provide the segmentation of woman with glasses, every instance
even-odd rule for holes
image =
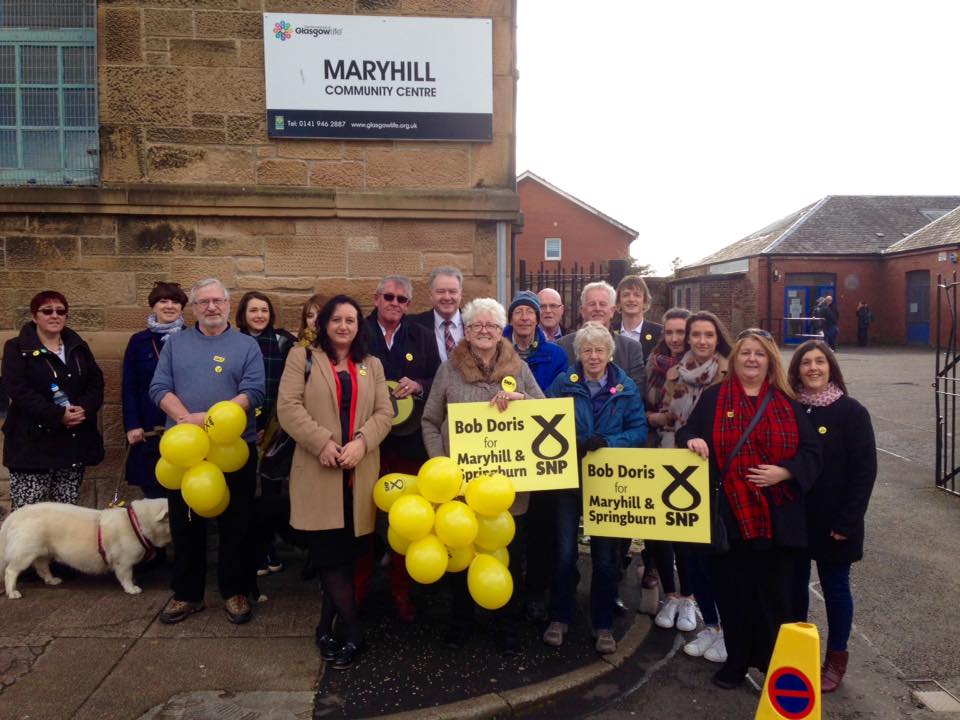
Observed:
[[[684,325],[683,351],[677,363],[666,372],[658,413],[652,414],[651,423],[660,426],[661,448],[675,448],[675,432],[685,424],[704,391],[725,380],[728,370],[728,358],[731,348],[726,328],[714,314],[707,311],[700,311],[687,316]],[[697,625],[696,608],[699,604],[705,627],[695,639],[685,645],[684,650],[688,655],[705,658],[712,662],[725,662],[727,657],[708,562],[696,547],[681,543],[669,544],[669,561],[660,569],[666,600],[654,619],[658,627],[678,629],[683,632],[695,630]],[[669,592],[673,586],[672,571],[675,557],[681,592]]]
[[[422,434],[427,453],[430,457],[449,455],[447,408],[450,403],[488,402],[503,411],[511,402],[531,398],[540,399],[544,397],[529,367],[523,362],[511,343],[503,337],[506,315],[503,305],[491,298],[477,298],[463,308],[464,338],[455,346],[446,362],[442,363],[436,375],[423,413]],[[529,493],[517,493],[511,512],[517,520],[516,534],[508,549],[515,591],[509,604],[496,612],[499,647],[506,655],[519,653],[518,622],[521,549],[523,542],[523,523],[521,519],[528,509]],[[466,573],[453,575],[453,620],[446,640],[450,646],[461,647],[472,633],[474,604],[467,590]],[[505,390],[503,381],[509,376],[516,383],[513,390]]]
[[[686,447],[710,462],[712,494],[717,506],[710,510],[720,515],[728,544],[727,551],[712,556],[712,568],[728,658],[712,679],[716,686],[729,690],[743,684],[749,666],[766,672],[780,625],[796,620],[793,585],[797,555],[808,544],[804,497],[816,480],[821,468],[819,442],[788,383],[778,349],[770,333],[760,328],[741,331],[731,351],[731,373],[724,381],[704,391],[684,426],[676,432],[677,447]]]
[[[155,466],[160,457],[159,440],[166,421],[166,414],[150,401],[149,387],[158,363],[160,352],[169,337],[183,329],[185,324],[182,314],[187,301],[187,295],[176,282],[156,281],[148,297],[148,304],[152,311],[147,318],[147,328],[132,335],[125,350],[122,374],[122,398],[123,420],[129,447],[125,477],[128,484],[140,487],[147,498],[166,498],[166,491],[155,479]]]
[[[45,290],[35,295],[30,302],[31,321],[25,324],[18,335],[5,343],[0,374],[11,404],[3,427],[4,437],[3,462],[10,472],[11,509],[46,501],[77,504],[85,466],[98,464],[104,457],[103,441],[97,426],[97,414],[103,402],[104,383],[102,374],[87,343],[65,324],[69,307],[66,297],[57,291]]]
[[[647,426],[642,398],[636,385],[623,370],[611,361],[615,346],[613,337],[604,324],[589,321],[575,334],[573,348],[579,360],[554,380],[547,393],[552,398],[573,398],[578,455],[582,458],[587,452],[606,447],[622,448],[643,447],[647,436]],[[577,535],[582,506],[580,490],[557,491],[555,526],[556,562],[549,611],[550,622],[543,636],[544,643],[556,647],[562,645],[572,619],[577,573]],[[590,542],[592,569],[590,608],[596,651],[602,654],[615,653],[616,643],[611,631],[623,553],[621,539],[593,535]]]
[[[870,417],[866,409],[849,395],[836,356],[822,340],[810,340],[797,347],[789,367],[788,376],[790,384],[797,392],[797,399],[815,428],[823,451],[823,472],[806,498],[809,541],[809,555],[801,558],[795,587],[799,616],[805,620],[809,605],[810,559],[815,560],[826,609],[828,626],[827,649],[821,676],[821,691],[826,693],[835,691],[843,680],[848,660],[847,644],[852,627],[854,606],[850,585],[851,564],[862,559],[865,529],[864,519],[877,472],[875,437]]]

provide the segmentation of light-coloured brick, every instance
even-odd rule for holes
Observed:
[[[51,286],[56,287],[68,297],[72,304],[95,307],[133,304],[136,298],[134,277],[132,273],[106,272],[79,272],[72,270],[66,272],[49,272],[46,280]]]
[[[231,257],[241,255],[262,255],[264,251],[264,243],[262,237],[252,236],[237,236],[235,237],[202,237],[200,243],[199,254],[206,256],[226,256]]]
[[[263,21],[261,13],[253,12],[197,11],[195,15],[196,28],[198,37],[207,38],[241,38],[252,39],[263,38]]]
[[[257,166],[257,184],[264,185],[304,186],[307,180],[307,164],[301,161],[293,160],[270,159],[259,162]]]
[[[197,66],[202,67],[225,66],[233,66],[238,64],[239,54],[236,40],[225,39],[217,40],[205,38],[200,39],[174,38],[169,41],[169,48],[171,64],[179,66]]]
[[[317,282],[317,278],[313,276],[292,276],[288,277],[280,276],[255,277],[249,276],[238,276],[236,280],[238,288],[244,291],[257,290],[263,292],[284,292],[311,293]]]
[[[106,124],[101,126],[100,136],[101,140],[101,164],[100,169],[101,179],[105,182],[142,182],[144,171],[141,127],[134,125],[112,125]]]
[[[475,224],[471,221],[431,221],[409,220],[391,220],[383,222],[381,238],[381,246],[386,250],[419,249],[423,251],[472,251],[475,236]]]
[[[233,287],[235,280],[235,272],[233,260],[228,258],[183,258],[173,257],[171,264],[171,276],[184,287],[189,287],[195,282],[202,279],[213,277],[219,278],[227,287]]]
[[[218,112],[255,115],[263,114],[265,103],[263,70],[251,68],[192,68],[184,71],[187,79],[187,102],[190,109],[196,112]]]
[[[272,142],[277,147],[277,155],[281,157],[308,160],[340,160],[343,156],[343,142],[338,140],[307,140],[279,139]]]
[[[104,309],[104,326],[111,331],[129,331],[132,333],[146,328],[146,318],[150,311],[145,307],[129,307],[108,307]]]
[[[259,257],[236,257],[235,265],[237,273],[256,273],[263,272],[265,266],[263,258]],[[242,284],[242,279],[238,277],[237,281]]]
[[[121,217],[118,222],[117,228],[119,253],[133,255],[149,255],[180,253],[193,253],[196,249],[197,219],[186,217],[153,218]]]
[[[100,97],[101,121],[108,124],[152,123],[172,125],[186,124],[188,116],[187,71],[179,68],[137,67],[105,67],[100,70],[101,81]]]
[[[24,236],[22,237],[8,237],[5,241],[6,267],[12,269],[22,268],[31,269],[42,267],[48,270],[68,269],[76,266],[79,258],[79,243],[76,237],[40,237]]]
[[[365,182],[367,188],[392,187],[390,188],[465,188],[469,178],[467,152],[460,150],[440,150],[436,151],[395,149],[390,151],[370,150],[367,155]]]
[[[346,242],[339,238],[314,238],[299,237],[295,238],[266,238],[265,271],[268,275],[290,275],[301,276],[307,273],[317,276],[344,276],[347,270]]]
[[[424,270],[422,253],[415,251],[389,251],[385,250],[369,251],[355,251],[351,249],[348,255],[348,274],[353,277],[381,277],[385,275],[394,273],[408,275],[420,275]]]
[[[425,252],[423,255],[423,264],[424,272],[427,273],[434,268],[444,266],[451,266],[456,267],[461,270],[464,274],[474,274],[475,261],[482,261],[482,258],[475,258],[472,253],[441,253]],[[495,267],[495,253],[493,259]]]
[[[148,148],[146,162],[147,175],[152,181],[170,183],[188,183],[237,184],[253,183],[256,177],[254,155],[249,150],[238,148],[198,147],[171,145],[158,145]]]
[[[495,135],[492,143],[478,143],[471,147],[471,163],[470,184],[474,187],[496,187],[507,188],[511,186],[512,182],[508,172],[510,164],[510,154],[512,146],[512,136],[506,135]]]
[[[318,161],[311,164],[309,180],[311,186],[326,187],[360,188],[364,186],[365,164],[360,162],[346,161]]]
[[[194,33],[193,28],[193,11],[184,9],[144,9],[144,28],[146,36],[192,37]]]
[[[42,235],[74,235],[97,236],[115,236],[116,230],[116,225],[114,217],[98,215],[61,214],[44,213],[30,216],[27,232],[31,234]]]
[[[220,238],[240,236],[294,235],[296,224],[292,221],[269,218],[230,219],[215,218],[204,218],[198,221],[197,232],[202,237],[213,237]]]
[[[99,44],[104,60],[108,63],[138,63],[142,58],[141,10],[135,8],[113,8],[107,7],[100,10],[104,28],[108,30],[102,36]]]
[[[317,220],[299,220],[295,222],[295,229],[296,235],[343,238],[351,242],[356,238],[378,237],[380,233],[381,221],[372,220],[330,218]]]

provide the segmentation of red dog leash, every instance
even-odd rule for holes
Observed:
[[[145,556],[142,560],[148,562],[154,558],[156,554],[156,548],[143,533],[140,526],[138,518],[131,505],[126,507],[127,514],[135,534],[138,540],[145,551]],[[105,550],[103,546],[102,537],[102,528],[98,523],[97,534],[97,548],[99,553],[105,564],[109,567]]]

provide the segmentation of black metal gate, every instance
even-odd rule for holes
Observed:
[[[596,264],[592,262],[588,266],[575,263],[571,269],[560,268],[546,269],[542,261],[538,270],[530,270],[525,260],[520,259],[517,283],[517,290],[529,290],[536,292],[545,288],[552,288],[558,292],[565,307],[564,315],[561,324],[567,329],[575,329],[579,323],[580,315],[580,295],[584,285],[595,281],[604,280],[616,287],[626,273],[626,261],[620,260],[600,261]]]
[[[938,274],[937,283],[936,348],[935,405],[937,427],[936,444],[936,486],[952,494],[960,495],[957,480],[960,469],[957,462],[956,431],[957,425],[958,371],[960,357],[957,318],[958,278],[956,270],[949,280]],[[944,334],[942,318],[944,312],[948,313],[948,331]]]

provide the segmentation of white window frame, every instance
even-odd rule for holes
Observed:
[[[545,238],[544,253],[544,257],[545,261],[560,261],[562,258],[562,238],[558,237],[549,237]],[[557,244],[557,252],[555,257],[551,257],[550,252],[550,245],[551,241],[555,241]]]

